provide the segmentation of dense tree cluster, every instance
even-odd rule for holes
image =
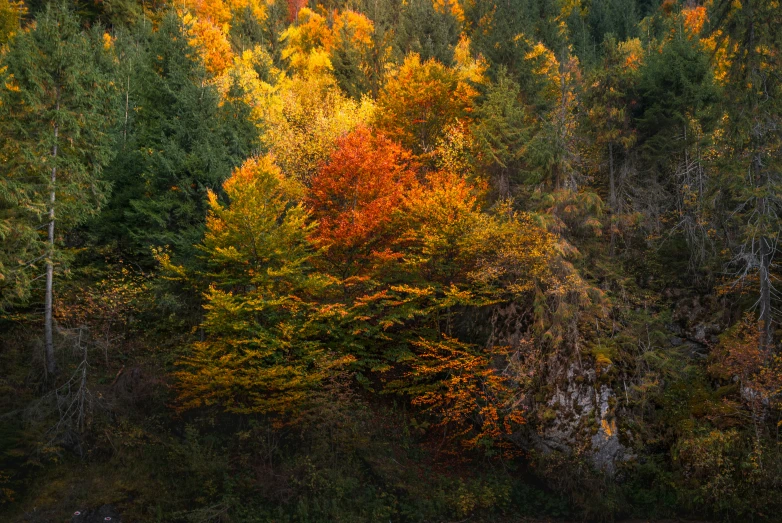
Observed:
[[[399,521],[540,516],[583,518],[698,516],[737,521],[775,521],[782,506],[782,338],[778,262],[782,190],[782,5],[778,0],[176,0],[0,1],[0,421],[0,509],[13,521],[53,521],[84,506],[114,505],[134,521]]]

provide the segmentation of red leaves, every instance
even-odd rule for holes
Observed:
[[[312,238],[317,243],[327,248],[328,258],[344,267],[346,275],[352,272],[351,266],[364,265],[387,254],[390,240],[394,235],[389,226],[394,212],[400,206],[405,192],[417,182],[410,155],[407,151],[381,134],[374,134],[367,128],[361,127],[338,140],[337,149],[323,166],[313,180],[307,202],[319,224]]]

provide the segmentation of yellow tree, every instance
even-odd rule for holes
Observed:
[[[455,54],[457,62],[451,69],[433,59],[422,62],[417,54],[408,55],[401,66],[391,74],[379,95],[377,125],[392,138],[418,155],[431,153],[450,125],[461,119],[469,118],[478,93],[474,85],[482,80],[485,66],[481,61],[472,60],[469,55],[469,42],[463,41]]]
[[[201,248],[210,267],[208,275],[212,285],[204,295],[206,316],[202,325],[207,339],[192,344],[189,353],[179,361],[180,370],[176,373],[181,408],[191,408],[214,405],[233,413],[280,413],[296,410],[306,399],[308,392],[327,376],[331,368],[342,362],[323,346],[327,324],[317,319],[315,297],[329,282],[312,272],[309,263],[313,250],[306,238],[314,226],[309,220],[308,213],[299,200],[303,190],[296,181],[285,177],[268,157],[247,160],[222,187],[231,202],[225,207],[213,192],[209,194],[210,213],[207,219],[207,231]]]

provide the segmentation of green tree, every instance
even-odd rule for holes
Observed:
[[[123,146],[107,172],[115,188],[106,211],[94,225],[99,242],[115,242],[120,250],[141,260],[151,261],[149,247],[169,245],[180,255],[192,252],[192,246],[200,241],[203,231],[207,190],[219,191],[222,182],[230,175],[231,169],[258,147],[260,134],[250,119],[250,109],[236,96],[223,103],[199,56],[198,49],[189,43],[185,27],[175,13],[168,12],[156,32],[151,33],[150,24],[143,24],[135,29],[138,49],[137,66],[127,72],[128,87],[124,115],[130,114],[122,130]]]
[[[6,76],[0,96],[0,151],[3,161],[0,195],[4,217],[0,230],[2,238],[2,303],[29,297],[31,283],[41,263],[45,263],[45,343],[48,374],[56,373],[53,339],[53,298],[55,270],[61,266],[62,234],[96,213],[107,197],[108,187],[102,176],[102,169],[111,159],[110,106],[115,92],[111,79],[112,62],[105,46],[100,28],[83,32],[74,14],[64,6],[50,6],[37,16],[33,25],[15,37],[5,58]],[[45,227],[47,235],[40,234]]]
[[[712,15],[718,52],[714,55],[727,63],[717,65],[726,67],[724,109],[727,119],[724,142],[729,152],[721,167],[725,175],[723,190],[729,190],[734,209],[733,214],[740,237],[733,262],[743,276],[756,273],[759,281],[758,314],[761,331],[759,342],[761,348],[770,352],[774,344],[773,336],[775,291],[772,272],[779,236],[779,217],[782,210],[782,78],[779,73],[782,68],[782,34],[779,30],[782,20],[782,11],[778,1],[748,0],[737,2],[722,0],[714,3]]]
[[[714,127],[719,91],[714,81],[713,67],[709,63],[708,52],[696,36],[685,30],[681,17],[673,17],[673,35],[647,53],[640,71],[634,115],[639,163],[646,176],[635,185],[642,185],[653,189],[647,191],[646,201],[637,207],[647,208],[647,228],[661,230],[661,226],[652,216],[674,216],[676,221],[670,232],[683,235],[690,251],[690,267],[694,273],[702,273],[709,253],[710,207],[716,187],[705,166],[704,154]]]
[[[327,322],[318,318],[315,297],[329,282],[312,272],[310,261],[315,251],[306,239],[314,227],[303,204],[297,203],[303,188],[296,181],[284,177],[268,157],[247,160],[223,186],[231,204],[221,205],[215,193],[209,192],[209,213],[205,238],[201,248],[207,259],[209,273],[205,276],[212,284],[204,296],[206,315],[203,325],[207,339],[193,345],[190,352],[180,361],[179,382],[180,400],[184,408],[215,405],[232,413],[283,413],[297,410],[306,399],[307,393],[328,375],[328,370],[339,361],[321,343],[326,338]]]
[[[604,43],[604,53],[601,66],[594,72],[585,94],[586,124],[591,128],[600,163],[608,163],[608,201],[612,216],[610,252],[614,253],[617,218],[623,210],[618,194],[622,180],[617,180],[617,162],[629,163],[629,151],[636,138],[636,134],[632,120],[632,106],[639,76],[639,67],[643,53],[640,42],[636,40],[619,43],[610,37]]]
[[[521,100],[521,90],[519,85],[508,76],[505,68],[501,67],[496,80],[488,88],[484,98],[473,113],[474,121],[471,130],[475,143],[476,154],[479,160],[491,174],[495,181],[498,195],[503,198],[510,197],[512,179],[521,169],[520,162],[524,152],[524,145],[529,138],[530,125],[528,113]]]
[[[431,0],[410,0],[403,3],[398,28],[396,34],[396,46],[402,56],[407,56],[410,52],[420,54],[422,61],[435,59],[449,67],[453,62],[455,46],[458,42],[461,29],[461,25],[448,8],[448,3],[441,9],[437,9]]]

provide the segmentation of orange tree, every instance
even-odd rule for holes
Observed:
[[[325,257],[342,278],[361,273],[390,255],[389,246],[394,234],[391,225],[393,211],[401,204],[405,191],[415,184],[416,178],[410,154],[380,133],[373,134],[367,127],[361,127],[337,140],[336,149],[314,178],[306,201],[318,223],[311,236],[314,242],[325,248]]]
[[[523,390],[517,386],[516,363],[524,359],[524,345],[514,347],[487,345],[466,333],[467,312],[513,301],[530,306],[537,287],[547,285],[548,260],[553,244],[552,237],[535,226],[527,216],[515,214],[505,207],[493,214],[482,212],[479,205],[482,187],[476,187],[457,175],[445,172],[431,172],[424,180],[407,191],[390,224],[397,235],[391,249],[400,254],[366,285],[367,291],[348,304],[344,324],[354,336],[351,345],[360,373],[369,372],[374,379],[367,378],[365,383],[408,396],[412,403],[424,409],[444,434],[471,448],[481,447],[493,452],[508,444],[503,441],[523,419],[520,401]]]
[[[209,265],[209,290],[205,292],[205,340],[196,342],[179,364],[179,398],[183,409],[211,405],[236,413],[288,413],[305,404],[313,389],[338,366],[350,363],[358,380],[372,390],[403,395],[423,410],[440,433],[469,448],[481,448],[491,454],[511,448],[507,438],[524,419],[521,406],[525,389],[519,385],[531,340],[508,346],[475,338],[467,327],[469,312],[512,301],[532,312],[534,296],[550,285],[549,268],[554,239],[524,215],[514,214],[507,205],[490,214],[480,209],[484,189],[453,173],[435,171],[418,180],[407,152],[383,136],[361,128],[339,140],[338,148],[314,179],[304,204],[300,202],[306,189],[297,181],[284,177],[268,158],[247,161],[223,186],[231,204],[224,205],[211,193],[206,238],[201,246]]]

